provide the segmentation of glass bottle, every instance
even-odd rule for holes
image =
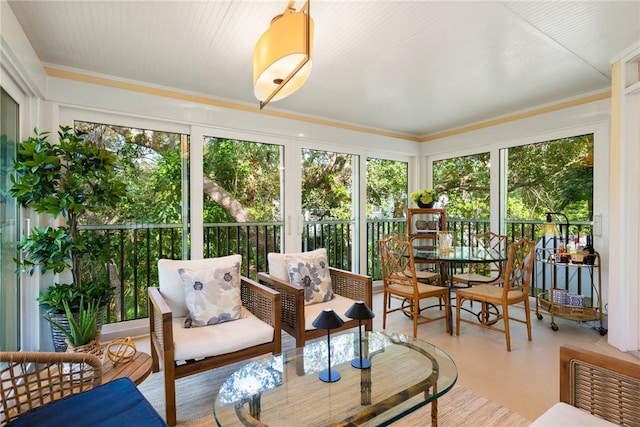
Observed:
[[[586,244],[584,250],[586,254],[584,258],[584,264],[591,265],[595,264],[595,251],[592,244],[594,238],[590,235],[586,235]]]

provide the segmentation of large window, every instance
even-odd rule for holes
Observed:
[[[489,152],[436,161],[433,165],[433,179],[434,187],[439,193],[447,196],[446,208],[449,217],[472,219],[488,219],[490,215],[490,173],[491,169]]]
[[[116,297],[109,306],[108,321],[121,321],[147,317],[147,287],[157,285],[157,260],[161,258],[183,259],[188,257],[188,220],[189,216],[188,185],[188,136],[180,134],[94,123],[76,122],[75,127],[116,154],[118,159],[117,172],[127,191],[115,209],[87,213],[81,220],[84,233],[109,233],[112,249],[112,260],[105,270],[106,279],[115,287]]]
[[[281,243],[282,215],[281,189],[283,147],[279,145],[212,137],[205,137],[203,159],[203,182],[204,194],[203,209],[205,257],[216,257],[237,253],[243,256],[243,274],[253,278],[258,271],[266,271],[266,260],[268,252],[279,252]]]
[[[591,233],[591,223],[593,216],[593,168],[594,152],[593,133],[505,148],[497,148],[493,151],[433,161],[433,186],[448,197],[447,207],[449,227],[455,231],[461,242],[469,241],[473,234],[491,229],[492,223],[495,231],[508,235],[510,240],[526,237],[536,240],[540,239],[540,225],[546,218],[546,212],[559,212],[565,214],[571,224],[568,230],[564,230],[574,242],[583,245],[587,234]],[[553,220],[563,219],[554,215]],[[496,180],[492,187],[492,179]]]
[[[18,237],[18,209],[16,201],[10,194],[11,180],[13,161],[16,156],[18,133],[18,104],[0,87],[0,326],[0,351],[10,351],[19,349],[20,326],[19,317],[20,297],[18,276],[16,272],[16,266],[13,260],[18,256],[16,244]]]
[[[564,212],[571,222],[590,222],[593,216],[593,134],[588,134],[504,149],[507,154],[506,177],[506,216],[508,220],[545,219],[545,212]]]
[[[367,251],[367,273],[377,280],[382,278],[379,253],[378,241],[387,235],[396,232],[403,232],[406,228],[406,221],[408,202],[408,162],[374,158],[367,158],[367,165]]]
[[[312,250],[316,248],[323,247],[327,249],[330,266],[351,271],[353,265],[355,225],[355,214],[356,206],[353,201],[357,199],[356,188],[354,187],[355,175],[358,171],[358,156],[320,150],[302,149],[302,213],[305,222],[303,233],[303,251]]]

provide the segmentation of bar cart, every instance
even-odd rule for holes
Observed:
[[[601,261],[598,251],[591,254],[577,254],[557,253],[554,249],[540,248],[536,251],[537,261],[548,265],[551,269],[551,288],[537,295],[536,300],[536,315],[539,320],[543,319],[540,309],[549,313],[551,317],[550,328],[557,332],[558,326],[555,322],[556,316],[576,321],[599,321],[599,327],[595,328],[602,336],[606,335],[608,330],[604,328],[602,300]],[[580,274],[585,270],[590,278],[591,298],[579,293],[571,295],[567,287],[560,287],[556,280],[557,269],[563,269],[567,275],[573,269],[580,269],[575,273]]]

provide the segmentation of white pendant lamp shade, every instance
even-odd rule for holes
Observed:
[[[298,12],[288,6],[284,13],[275,17],[272,21],[270,27],[260,38],[254,50],[253,61],[253,73],[254,93],[257,99],[261,101],[261,108],[270,101],[275,101],[285,98],[300,88],[306,81],[310,73],[312,65],[311,57],[313,42],[313,21],[308,14],[308,3]]]

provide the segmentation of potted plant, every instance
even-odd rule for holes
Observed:
[[[411,194],[411,199],[421,208],[431,208],[438,200],[438,193],[433,189],[423,189],[418,191]]]
[[[33,208],[37,213],[50,215],[52,224],[34,228],[18,243],[23,256],[16,261],[19,273],[26,271],[32,274],[39,268],[41,272],[61,273],[68,269],[71,273],[72,283],[57,283],[49,287],[38,299],[47,316],[57,318],[56,322],[62,325],[67,322],[66,307],[74,313],[82,309],[82,305],[100,301],[103,305],[110,302],[113,291],[103,271],[109,259],[109,244],[108,235],[104,233],[84,233],[79,230],[80,220],[83,216],[107,207],[113,207],[124,193],[124,187],[115,177],[116,156],[83,135],[72,131],[70,127],[60,126],[58,144],[48,142],[48,132],[39,133],[34,129],[35,135],[20,143],[14,167],[10,192],[24,208]],[[55,332],[58,328],[53,328],[55,351],[65,351],[66,345]],[[98,314],[98,325],[102,325],[102,316]]]
[[[100,342],[100,330],[98,326],[98,318],[101,312],[100,308],[101,304],[100,300],[91,300],[85,303],[83,297],[81,297],[78,311],[73,313],[67,301],[63,302],[68,325],[64,325],[47,317],[44,318],[51,323],[53,327],[60,331],[66,337],[67,351],[91,353],[97,356],[102,356],[103,351]]]

